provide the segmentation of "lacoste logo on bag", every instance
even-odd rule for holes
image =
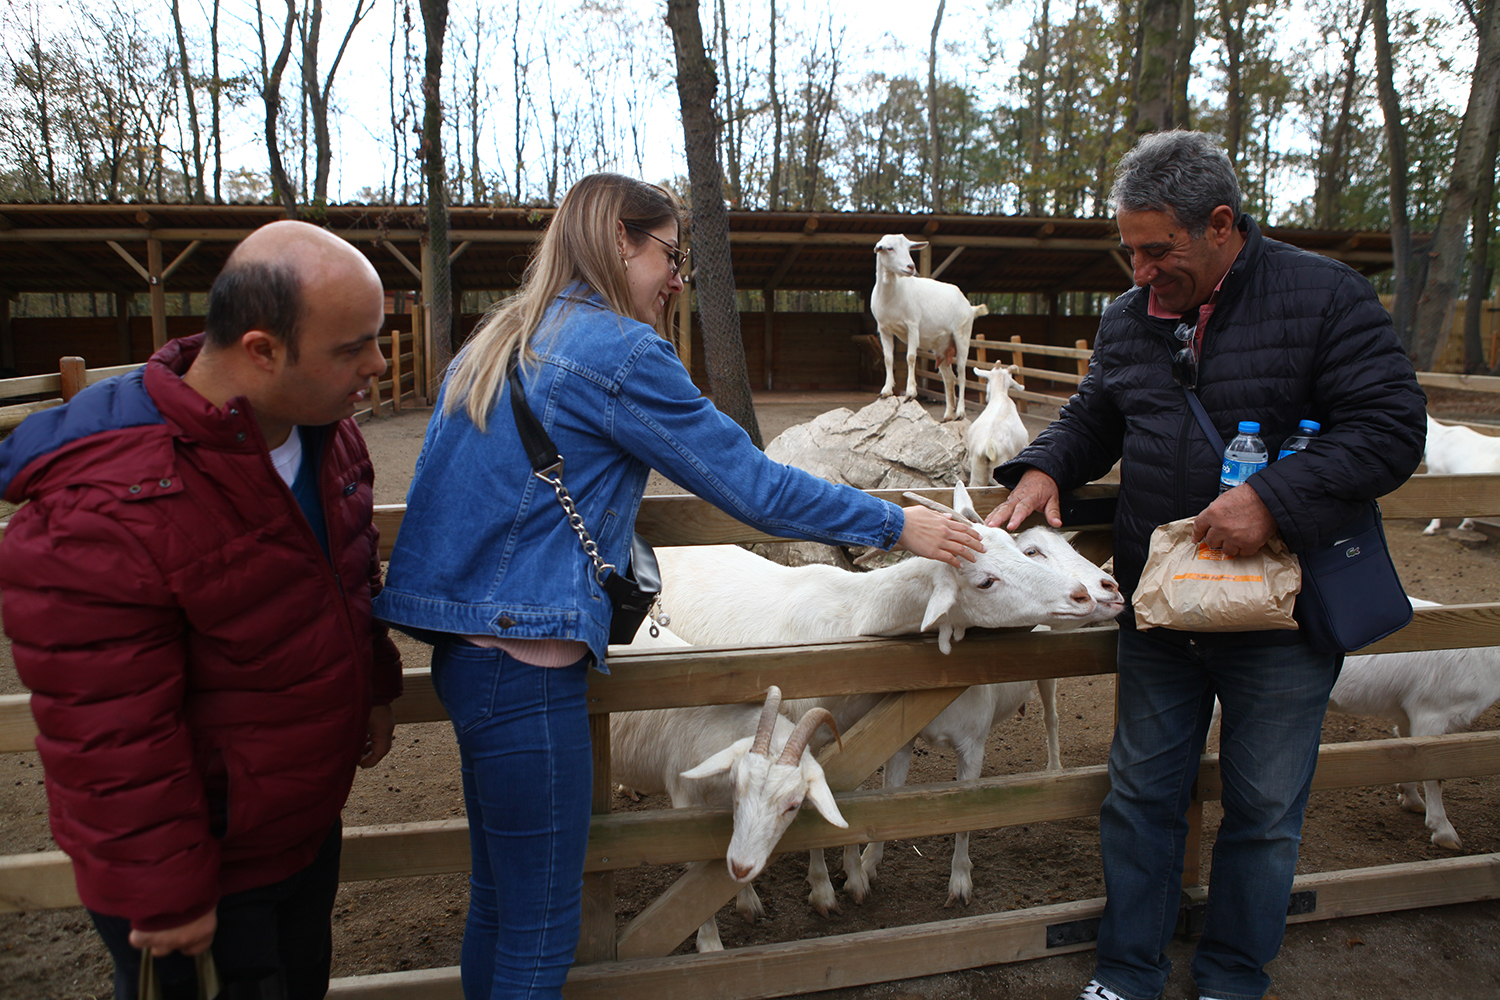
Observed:
[[[1351,546],[1344,553],[1346,558],[1352,558],[1356,557],[1360,554],[1361,550],[1359,546]]]

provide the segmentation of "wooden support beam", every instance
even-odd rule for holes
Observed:
[[[1111,257],[1130,281],[1134,283],[1134,271],[1122,252],[1117,249],[1111,249],[1109,252]]]
[[[163,271],[160,278],[164,283],[202,244],[202,240],[194,240],[182,251],[173,260]]]
[[[930,242],[919,251],[919,259],[918,270],[920,276],[927,277],[931,277],[932,259],[932,246]]]
[[[450,264],[459,258],[472,244],[474,240],[465,240],[450,252],[449,257]]]
[[[112,240],[106,240],[106,244],[114,250],[119,256],[149,284],[151,279],[151,274],[146,267],[140,264],[131,253],[118,243]]]
[[[423,275],[421,269],[410,261],[403,252],[388,240],[379,240],[379,245],[384,246],[419,282],[423,280]]]
[[[167,330],[165,296],[165,288],[162,278],[163,264],[162,243],[158,238],[147,239],[148,263],[153,340],[153,351],[162,349],[167,340]]]
[[[775,268],[763,287],[763,291],[769,295],[775,291],[800,255],[803,248],[803,244],[794,244],[785,251]]]
[[[954,248],[933,271],[930,277],[937,278],[968,248],[965,244]]]
[[[763,316],[764,324],[763,337],[763,378],[764,388],[768,391],[773,389],[774,381],[773,377],[775,352],[774,345],[775,310],[775,292],[773,287],[763,292]]]

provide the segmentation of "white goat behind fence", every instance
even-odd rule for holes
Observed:
[[[1500,474],[1500,437],[1487,436],[1462,425],[1446,425],[1439,423],[1429,415],[1427,419],[1427,433],[1424,460],[1429,474]],[[1424,534],[1433,535],[1440,527],[1440,519],[1434,518],[1424,530]],[[1463,529],[1472,527],[1472,519],[1465,517],[1458,527]]]
[[[986,407],[972,422],[966,433],[966,447],[970,464],[968,488],[989,486],[994,469],[1015,456],[1027,446],[1029,436],[1015,403],[1009,394],[1010,387],[1024,388],[1014,377],[1020,372],[1017,366],[996,364],[986,371],[974,366],[974,374],[986,383]]]
[[[919,733],[929,746],[953,748],[956,758],[955,780],[974,780],[981,775],[986,742],[991,730],[1019,713],[1036,690],[1042,702],[1047,750],[1047,771],[1059,770],[1061,766],[1055,679],[1032,680],[972,686]],[[1077,552],[1060,533],[1042,525],[1020,532],[1015,539],[1023,554],[1085,584],[1096,604],[1094,620],[1103,621],[1117,616],[1124,608],[1124,599],[1114,578]],[[957,832],[950,873],[949,892],[945,906],[971,902],[973,887],[968,831]],[[845,858],[846,890],[858,903],[863,901],[883,855],[883,842],[867,844],[856,868],[849,857]],[[887,761],[883,775],[883,788],[895,788],[905,785],[915,744],[914,739]]]
[[[1330,699],[1330,708],[1348,714],[1379,717],[1392,721],[1395,734],[1400,737],[1442,735],[1466,729],[1474,719],[1500,699],[1500,647],[1482,647],[1357,655],[1347,657]],[[1460,838],[1445,812],[1440,781],[1428,780],[1424,784],[1426,801],[1416,781],[1398,785],[1398,800],[1403,809],[1425,814],[1425,825],[1432,831],[1431,840],[1435,845],[1456,850],[1463,846]],[[1437,607],[1436,603],[1412,598],[1415,607]]]
[[[1443,735],[1463,730],[1500,698],[1500,646],[1368,654],[1347,656],[1330,698],[1329,708],[1342,713],[1390,720],[1397,737]],[[1425,814],[1425,825],[1432,831],[1431,842],[1457,851],[1463,843],[1446,814],[1439,780],[1424,781],[1425,797],[1417,782],[1398,783],[1398,802],[1404,810]],[[1439,607],[1439,603],[1408,597],[1414,607]],[[1216,699],[1210,729],[1220,722],[1220,706]]]
[[[664,610],[671,615],[673,629],[685,640],[699,645],[811,640],[844,636],[909,634],[939,626],[939,649],[946,654],[968,627],[1011,627],[1041,624],[1073,625],[1094,620],[1100,609],[1084,584],[1027,555],[1007,532],[978,524],[987,551],[960,570],[934,560],[916,558],[863,574],[817,565],[787,568],[733,546],[700,546],[658,549]],[[813,707],[828,707],[842,732],[875,706],[881,695],[869,694],[842,698],[792,701],[783,706],[795,715]],[[821,850],[812,851],[809,868],[810,904],[823,915],[838,909]],[[977,519],[965,488],[955,485],[953,508]],[[846,873],[859,885],[863,880],[857,850],[846,851]]]
[[[806,801],[834,826],[846,827],[819,763],[807,746],[814,728],[832,720],[824,709],[808,710],[795,725],[779,712],[781,692],[772,686],[763,705],[744,704],[699,706],[615,713],[610,716],[611,779],[645,794],[668,793],[674,809],[701,806],[732,807],[734,828],[725,859],[732,878],[746,885],[737,896],[737,911],[752,924],[765,911],[750,881],[765,867],[777,842]],[[711,916],[698,929],[696,943],[698,952],[723,950],[715,918]],[[646,637],[644,628],[630,648],[687,646],[662,628],[658,637]]]
[[[909,251],[929,246],[927,242],[914,242],[899,234],[887,234],[876,243],[876,283],[869,302],[877,323],[885,367],[885,381],[879,396],[888,397],[894,392],[894,339],[901,339],[907,346],[907,381],[904,397],[916,398],[916,366],[918,349],[934,352],[944,385],[945,399],[944,422],[962,418],[965,410],[961,376],[967,361],[974,318],[988,314],[986,305],[973,306],[956,285],[918,276]]]

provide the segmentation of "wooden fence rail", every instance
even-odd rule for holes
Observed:
[[[931,637],[844,639],[814,643],[612,653],[612,674],[592,676],[588,698],[596,733],[607,733],[608,713],[644,708],[758,701],[773,682],[788,698],[889,691],[879,707],[820,755],[850,829],[838,830],[811,813],[797,819],[778,848],[784,851],[1095,815],[1108,785],[1106,768],[1095,766],[884,791],[854,789],[900,746],[972,683],[1113,673],[1116,630],[1108,627],[1071,632],[972,631],[944,657]],[[585,942],[566,989],[569,997],[655,998],[663,992],[745,999],[874,982],[1090,948],[1101,901],[1093,900],[697,956],[668,957],[669,952],[738,888],[722,869],[731,824],[727,810],[691,809],[595,815],[588,850]],[[1310,894],[1315,902],[1295,919],[1314,919],[1500,896],[1500,855],[1488,855],[1299,877],[1295,891]],[[1321,789],[1500,772],[1500,732],[1480,732],[1323,746],[1313,787]],[[351,881],[466,871],[468,866],[467,827],[461,819],[346,829],[341,879]],[[1423,476],[1382,499],[1388,518],[1500,514],[1500,476]],[[647,497],[637,527],[658,545],[756,541],[765,538],[694,497]],[[1420,609],[1412,624],[1369,651],[1500,645],[1500,603]],[[25,911],[78,905],[69,863],[61,851],[0,858],[0,911]],[[647,913],[617,933],[609,872],[642,864],[685,864],[689,870]],[[435,969],[340,979],[329,995],[343,998],[460,997],[456,969]],[[396,715],[401,723],[444,719],[426,670],[409,670]],[[35,732],[24,695],[0,698],[0,751],[30,750]],[[1204,755],[1194,795],[1198,805],[1219,795],[1217,757]],[[393,539],[404,509],[393,505],[379,510],[383,538]],[[978,510],[987,511],[1007,494],[1001,487],[972,491]],[[1107,526],[1082,526],[1079,542],[1107,533]],[[1082,492],[1109,496],[1116,487],[1095,485]],[[607,746],[596,746],[596,758],[607,760]]]

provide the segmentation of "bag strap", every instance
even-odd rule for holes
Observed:
[[[511,403],[516,425],[535,477],[552,487],[571,527],[578,537],[582,548],[593,564],[596,582],[603,586],[616,567],[604,561],[561,477],[564,462],[543,426],[529,407],[518,373],[518,359],[513,352],[508,365],[507,379],[511,392]]]
[[[1190,407],[1209,440],[1221,454],[1225,449],[1225,444],[1209,418],[1204,407],[1194,391],[1184,385],[1184,390]]]

